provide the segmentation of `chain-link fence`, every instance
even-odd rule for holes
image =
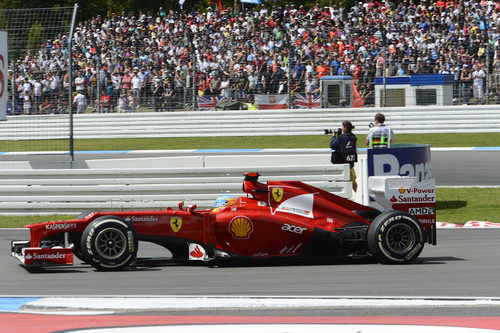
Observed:
[[[65,151],[69,149],[68,140],[70,127],[68,114],[69,98],[69,68],[68,61],[70,57],[69,36],[71,25],[74,20],[75,8],[65,8],[9,9],[0,9],[0,29],[8,32],[8,56],[9,60],[8,79],[8,88],[9,96],[7,106],[7,116],[11,116],[2,126],[0,137],[0,151],[11,151],[16,150],[31,151]]]
[[[108,17],[98,16],[78,24],[75,29],[73,55],[74,63],[73,100],[77,113],[122,112],[228,109],[254,108],[254,104],[275,108],[481,104],[498,103],[500,87],[499,5],[492,2],[470,3],[460,2],[395,4],[371,2],[360,3],[351,8],[332,5],[323,8],[283,7],[251,7],[236,13],[227,10],[219,13],[209,9],[204,13],[163,12],[131,14],[115,13]],[[25,45],[31,40],[29,36],[40,36],[41,44],[32,42],[17,58],[15,79],[19,88],[22,78],[41,71],[46,72],[55,66],[59,72],[59,89],[49,95],[54,99],[67,88],[65,50],[67,35],[49,37],[37,31],[49,32],[47,28],[37,29],[37,21],[31,22]],[[44,100],[33,103],[28,111],[20,108],[13,113],[63,113],[67,108],[67,100],[62,98],[47,110],[39,108]],[[34,65],[35,53],[41,59]],[[42,88],[51,84],[42,82]]]

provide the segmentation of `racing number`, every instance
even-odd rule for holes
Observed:
[[[308,229],[306,228],[288,224],[284,224],[282,227],[282,230],[291,232],[293,233],[302,234],[303,231]]]
[[[355,162],[356,156],[354,155],[347,155],[345,158],[346,162]]]

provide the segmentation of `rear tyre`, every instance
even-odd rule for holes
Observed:
[[[410,214],[402,211],[389,211],[381,214],[374,219],[368,230],[367,236],[367,240],[370,251],[380,262],[388,264],[405,264],[410,263],[417,258],[422,251],[424,246],[424,239],[423,230],[418,220]]]
[[[96,219],[89,224],[84,231],[81,238],[81,248],[85,261],[97,269],[103,271],[112,271],[121,270],[127,267],[136,257],[138,246],[138,241],[135,233],[131,225],[115,216],[103,216]]]

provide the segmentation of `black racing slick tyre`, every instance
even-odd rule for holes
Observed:
[[[112,271],[121,270],[127,267],[136,257],[138,246],[138,241],[135,232],[130,224],[115,216],[103,216],[96,219],[89,224],[84,231],[81,238],[81,249],[86,261],[98,270],[105,271]]]
[[[410,263],[416,259],[422,251],[424,247],[424,237],[423,230],[419,221],[409,213],[400,211],[389,211],[381,214],[375,218],[368,229],[367,238],[368,246],[372,254],[378,261],[388,264],[405,264]]]
[[[73,245],[73,255],[81,261],[86,263],[86,260],[82,251],[81,244],[82,233],[74,232],[69,234],[69,239],[70,241]],[[76,216],[75,219],[82,219],[91,213],[93,212],[91,211],[85,211]]]
[[[86,261],[85,257],[82,251],[81,244],[81,239],[82,233],[78,233],[77,232],[73,233],[69,233],[69,239],[70,241],[73,245],[73,255],[81,261],[84,262]]]

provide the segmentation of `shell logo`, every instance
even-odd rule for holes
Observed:
[[[399,193],[403,194],[406,190],[405,188],[399,188]]]
[[[242,216],[238,216],[238,217],[233,218],[229,224],[229,231],[233,238],[236,239],[248,239],[250,234],[253,230],[253,223],[247,218]]]

